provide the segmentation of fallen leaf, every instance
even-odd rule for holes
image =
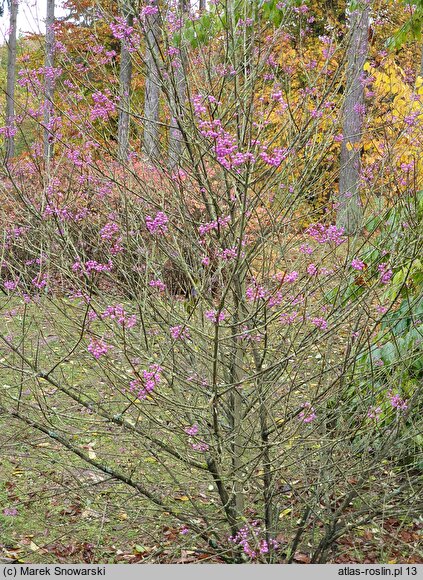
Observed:
[[[310,558],[307,554],[299,552],[296,552],[294,556],[294,561],[301,563],[308,564],[310,563]]]

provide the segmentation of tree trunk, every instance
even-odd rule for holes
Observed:
[[[118,141],[119,159],[124,162],[128,159],[130,125],[131,86],[132,76],[132,60],[128,45],[128,41],[122,38],[120,60],[120,75],[119,79],[120,99],[120,103],[118,125]],[[128,7],[124,6],[124,15],[128,27],[132,27],[134,18],[132,13],[128,11]]]
[[[347,234],[355,234],[361,227],[363,214],[360,195],[361,155],[361,144],[365,111],[364,98],[364,88],[361,78],[368,50],[369,6],[366,2],[354,8],[356,9],[350,14],[350,39],[347,51],[347,65],[346,92],[343,115],[343,139],[341,148],[339,186],[339,203],[337,225],[344,228]]]
[[[183,142],[183,137],[179,127],[183,115],[183,111],[186,94],[186,86],[185,65],[186,59],[184,53],[184,47],[180,45],[180,52],[176,68],[175,68],[173,77],[174,81],[173,94],[171,105],[171,112],[172,116],[170,125],[169,138],[169,167],[172,169],[178,165],[182,154]],[[179,4],[180,17],[183,18],[189,12],[190,4],[188,0],[179,0]]]
[[[201,12],[205,10],[206,6],[206,0],[199,0],[199,11]]]
[[[53,136],[50,125],[53,109],[53,79],[48,69],[54,68],[54,53],[55,33],[54,29],[55,19],[55,0],[47,0],[46,23],[46,27],[45,48],[46,52],[45,57],[45,66],[46,70],[45,79],[45,94],[44,117],[44,151],[45,161],[47,162],[51,159],[53,152]]]
[[[160,29],[159,14],[146,15],[146,54],[145,58],[146,64],[145,96],[144,111],[144,150],[147,156],[152,160],[159,158],[159,127],[158,123],[159,117],[159,82],[158,59],[159,55],[158,44]]]
[[[18,4],[18,0],[12,0],[10,7],[9,32],[8,45],[7,77],[6,90],[6,100],[5,121],[6,125],[5,142],[5,158],[6,162],[10,159],[14,157],[15,151],[15,124],[14,120],[15,106],[15,85],[16,67],[17,45],[17,26]]]

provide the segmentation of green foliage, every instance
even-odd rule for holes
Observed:
[[[406,43],[410,41],[421,41],[422,35],[423,13],[423,0],[416,0],[411,3],[407,0],[403,0],[401,3],[405,8],[412,9],[411,4],[415,6],[413,13],[410,17],[396,33],[387,40],[386,44],[388,48],[392,50],[399,49]]]

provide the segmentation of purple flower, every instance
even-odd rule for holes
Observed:
[[[154,218],[148,215],[146,217],[146,226],[150,234],[163,235],[168,231],[167,224],[169,220],[165,213],[160,211],[156,215]]]
[[[396,408],[402,411],[406,411],[408,407],[406,400],[402,399],[399,394],[393,394],[392,392],[388,392],[388,397],[393,408]]]
[[[110,100],[109,96],[104,94],[99,91],[97,91],[91,95],[95,105],[91,108],[90,115],[90,120],[93,121],[100,119],[107,120],[110,114],[114,113],[116,109],[115,104]]]
[[[18,515],[18,511],[17,508],[13,507],[14,508],[5,508],[3,511],[3,515],[11,517],[14,517]]]
[[[143,370],[141,374],[141,378],[137,378],[131,381],[129,390],[139,399],[142,400],[146,399],[147,395],[153,391],[159,384],[161,380],[161,373],[163,369],[157,364],[152,364],[149,366],[149,370]]]
[[[370,407],[367,413],[367,417],[375,421],[378,421],[382,412],[382,411],[381,407]]]
[[[211,311],[206,311],[205,316],[211,321],[216,324],[217,324],[222,321],[226,318],[226,313],[223,311],[218,312],[215,310],[209,310]]]
[[[334,225],[325,226],[324,224],[318,223],[310,226],[305,232],[314,239],[320,244],[332,242],[337,246],[343,243],[345,240],[344,234],[345,232],[343,228],[339,228]]]
[[[12,291],[16,289],[18,285],[18,281],[16,281],[6,280],[4,283],[4,288],[7,290]]]
[[[304,402],[302,405],[303,410],[300,412],[298,416],[299,420],[305,423],[310,423],[315,420],[317,416],[314,409],[311,404],[310,402]]]
[[[358,259],[353,259],[351,263],[352,268],[357,269],[355,270],[362,271],[365,267],[365,263]]]
[[[155,280],[151,280],[149,283],[149,286],[157,288],[160,292],[164,292],[166,289],[166,285],[159,279]]]
[[[294,282],[298,279],[299,275],[297,271],[293,271],[293,272],[287,274],[285,277],[284,281],[289,282],[287,283],[292,283]]]
[[[204,452],[209,450],[209,445],[204,442],[200,442],[198,443],[192,443],[191,446],[193,450],[200,452]]]
[[[378,270],[380,274],[380,282],[383,284],[388,284],[392,277],[393,273],[386,263],[382,263],[378,265]]]
[[[198,434],[199,429],[197,424],[193,424],[192,426],[184,429],[185,433],[191,436],[196,436],[194,435]]]
[[[321,330],[325,330],[327,328],[328,324],[326,320],[323,318],[321,317],[311,318],[311,323]]]
[[[100,339],[92,338],[88,346],[88,350],[94,357],[97,361],[101,356],[105,355],[113,346],[109,345],[101,338]]]
[[[189,340],[190,338],[189,330],[185,327],[185,328],[181,325],[176,325],[178,326],[171,327],[170,330],[171,337],[175,340]]]

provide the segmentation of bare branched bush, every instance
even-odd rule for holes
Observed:
[[[111,481],[131,491],[127,501],[139,502],[144,516],[138,525],[146,543],[160,547],[166,520],[179,530],[174,554],[188,539],[203,552],[226,561],[292,562],[299,548],[310,553],[311,562],[327,562],[342,537],[391,515],[417,518],[421,488],[421,361],[421,316],[413,314],[421,287],[421,180],[416,169],[399,196],[383,196],[405,147],[402,137],[411,127],[398,121],[386,145],[398,144],[395,154],[381,155],[374,163],[372,179],[362,176],[363,229],[351,237],[336,225],[337,164],[333,162],[341,123],[338,93],[344,85],[345,45],[334,38],[323,39],[324,58],[312,69],[300,61],[296,70],[286,69],[275,56],[297,32],[299,14],[291,9],[282,10],[277,27],[258,3],[224,3],[214,6],[199,19],[189,19],[184,11],[161,11],[158,50],[146,51],[155,61],[161,98],[160,158],[148,159],[137,143],[145,126],[142,103],[131,108],[130,125],[131,144],[126,162],[111,139],[120,105],[118,85],[103,93],[96,86],[90,51],[100,53],[94,37],[87,48],[86,65],[73,69],[74,55],[61,52],[55,55],[54,156],[45,164],[41,150],[43,87],[28,68],[20,77],[26,94],[17,105],[23,122],[30,119],[39,134],[23,159],[5,166],[0,187],[5,203],[1,252],[1,422],[20,433],[41,434],[72,473],[91,470],[105,490]],[[145,72],[145,21],[142,14],[131,25],[103,13],[117,39],[128,42],[133,78]],[[182,147],[169,168],[167,151],[169,127],[175,132],[175,121]],[[414,333],[404,346],[397,324]],[[207,26],[217,31],[213,39],[207,36]],[[314,200],[325,197],[326,211]]]

